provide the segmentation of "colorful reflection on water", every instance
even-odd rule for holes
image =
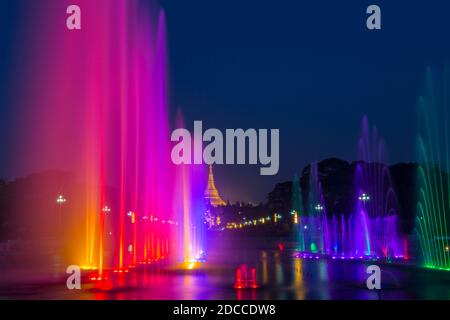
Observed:
[[[176,269],[169,265],[162,263],[139,267],[137,270],[125,275],[114,275],[107,281],[95,283],[85,282],[81,291],[68,291],[65,286],[65,275],[29,280],[21,285],[0,281],[0,298],[35,299],[167,299],[171,300],[260,299],[423,299],[450,299],[449,277],[447,273],[401,265],[381,264],[382,274],[382,291],[371,291],[366,288],[366,269],[369,263],[361,261],[344,261],[328,259],[313,260],[295,258],[294,252],[287,249],[281,252],[277,249],[277,243],[266,240],[262,249],[260,239],[246,240],[246,244],[237,246],[239,239],[227,239],[222,235],[213,243],[216,249],[207,262],[200,264],[191,270]],[[244,264],[256,268],[258,289],[234,289],[236,268]],[[17,269],[9,270],[17,275]],[[4,276],[9,272],[5,270]]]

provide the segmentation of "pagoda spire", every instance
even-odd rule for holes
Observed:
[[[214,176],[213,174],[212,163],[209,167],[209,172],[207,188],[206,188],[204,196],[205,197],[205,201],[215,207],[219,206],[223,206],[226,205],[225,201],[221,198],[217,189],[215,185]]]

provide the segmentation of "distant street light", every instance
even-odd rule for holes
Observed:
[[[361,193],[363,194],[359,196],[358,199],[359,201],[366,202],[370,200],[370,196],[365,193]]]
[[[57,203],[61,205],[62,204],[66,202],[67,200],[63,195],[59,195],[57,199]]]
[[[324,207],[320,204],[318,204],[313,208],[317,211],[323,211]]]
[[[99,278],[101,279],[103,275],[104,245],[104,238],[105,220],[105,216],[109,213],[111,212],[111,208],[106,205],[102,208],[101,212],[102,211],[100,215],[100,233],[99,254]]]
[[[129,252],[132,253],[133,253],[133,267],[135,267],[137,262],[136,248],[137,244],[137,233],[136,216],[135,212],[131,211],[130,210],[127,214],[127,215],[130,219],[133,226],[133,245],[130,245],[129,248]],[[132,251],[130,251],[130,248],[132,248]]]
[[[134,224],[136,221],[136,216],[134,212],[131,211],[127,213],[127,216],[131,219],[131,223]]]
[[[67,200],[63,195],[59,195],[56,201],[59,206],[58,219],[58,230],[61,231],[62,219],[62,206]]]
[[[273,220],[274,218],[274,223],[278,223],[278,221],[282,219],[282,215],[277,213],[274,213]]]
[[[295,210],[291,213],[293,216],[293,222],[294,224],[298,224],[298,214],[296,210]]]

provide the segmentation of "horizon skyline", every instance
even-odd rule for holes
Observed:
[[[277,185],[295,181],[294,180],[294,176],[302,177],[302,172],[314,163],[318,163],[319,164],[325,161],[336,160],[345,162],[350,166],[357,163],[380,163],[380,162],[375,161],[373,162],[367,162],[363,160],[349,160],[336,157],[330,157],[319,160],[310,162],[302,167],[298,172],[293,174],[291,178],[280,179],[273,184],[271,188],[265,193],[264,198],[254,200],[252,199],[231,199],[224,194],[221,189],[221,182],[216,179],[217,169],[227,165],[216,164],[212,165],[214,174],[214,181],[217,187],[219,194],[224,201],[233,205],[241,203],[256,205],[263,204],[267,201],[267,195],[274,190]],[[67,170],[49,169],[30,173],[9,179],[5,179],[5,177],[0,177],[0,181],[3,181],[7,183],[13,183],[21,180],[25,180],[37,175],[54,174],[67,174],[76,177],[76,173]],[[388,163],[381,163],[389,167],[406,164],[407,165],[417,165],[420,163],[413,161],[398,161],[400,162]],[[119,187],[112,184],[108,184],[104,187],[117,190]],[[208,177],[206,177],[205,187],[208,185]],[[194,166],[210,166],[205,164],[204,164]]]
[[[162,1],[167,29],[169,101],[169,120],[174,125],[177,112],[181,110],[187,129],[192,130],[193,120],[201,120],[208,127],[222,129],[229,128],[280,128],[280,171],[274,177],[260,177],[255,166],[242,165],[217,168],[217,179],[223,194],[232,199],[245,198],[252,202],[264,198],[267,190],[277,182],[289,179],[311,161],[333,157],[350,161],[356,158],[361,119],[366,115],[386,140],[390,163],[416,161],[417,101],[423,89],[427,65],[440,72],[445,61],[450,61],[450,44],[445,40],[445,31],[450,29],[450,24],[444,13],[450,10],[450,3],[438,0],[435,5],[380,1],[379,5],[383,7],[383,29],[372,32],[365,29],[366,3],[329,3],[324,7],[322,3],[286,3],[274,6],[270,1],[240,3],[236,1],[214,3],[198,0],[187,3]],[[35,109],[39,107],[15,102],[26,93],[22,90],[9,90],[13,84],[21,83],[31,71],[25,72],[27,57],[15,40],[22,35],[36,32],[45,37],[45,30],[36,30],[26,24],[17,29],[16,24],[34,7],[31,0],[0,3],[1,14],[0,43],[4,49],[0,54],[0,65],[4,71],[0,78],[0,143],[2,150],[0,157],[0,177],[12,178],[34,172],[34,164],[17,158],[20,143],[37,143],[30,158],[39,159],[39,136],[19,142],[9,137],[21,135],[23,129],[33,124],[19,117],[31,107]],[[43,56],[35,56],[36,62],[49,63]],[[49,163],[48,168],[66,166]]]

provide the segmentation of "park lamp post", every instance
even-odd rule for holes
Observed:
[[[363,194],[359,196],[358,199],[360,201],[365,202],[370,201],[370,196],[365,193],[361,193]]]
[[[128,266],[131,267],[135,267],[137,262],[137,252],[136,248],[137,244],[137,231],[136,216],[135,212],[131,211],[130,210],[127,214],[127,215],[130,219],[131,223],[133,226],[133,266]]]
[[[104,239],[105,221],[105,216],[111,212],[111,208],[106,205],[102,208],[100,216],[100,234],[99,253],[100,257],[99,258],[99,279],[102,279],[103,275],[104,251]]]
[[[67,200],[63,195],[59,195],[56,201],[59,206],[58,217],[58,230],[61,231],[62,217],[62,205],[67,202]]]
[[[323,211],[324,207],[320,204],[317,204],[314,208],[315,210],[321,212],[319,211]]]

